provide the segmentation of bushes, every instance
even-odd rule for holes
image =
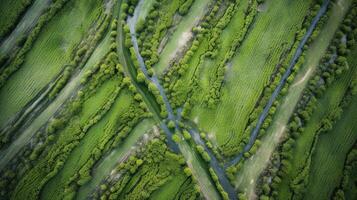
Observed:
[[[117,167],[116,171],[121,174],[121,179],[111,182],[106,181],[104,189],[97,194],[102,199],[142,199],[147,199],[153,191],[157,190],[162,185],[172,178],[174,176],[184,171],[186,175],[192,177],[189,168],[185,167],[184,169],[179,165],[177,165],[178,160],[181,163],[182,156],[179,156],[170,152],[167,148],[163,141],[154,138],[147,146],[145,151],[141,155],[139,151],[136,156],[132,156],[129,160]],[[139,167],[137,164],[139,159],[143,161]],[[195,191],[192,195],[198,195]]]
[[[317,99],[322,96],[327,87],[333,83],[338,74],[337,69],[345,67],[341,64],[344,62],[344,58],[340,58],[338,62],[339,53],[336,47],[339,43],[343,35],[340,28],[336,33],[333,40],[331,41],[325,56],[321,60],[315,75],[310,79],[306,88],[295,109],[293,116],[288,124],[289,130],[289,138],[287,138],[283,144],[281,144],[278,150],[281,158],[282,159],[279,173],[274,177],[278,180],[291,170],[292,149],[296,138],[303,132],[305,124],[309,121],[312,114],[316,107]],[[353,94],[353,83],[352,86],[340,104],[336,109],[330,111],[328,115],[320,121],[319,128],[315,137],[313,145],[310,151],[310,155],[307,162],[302,170],[293,180],[290,186],[296,195],[303,195],[308,179],[308,173],[310,165],[311,154],[314,150],[316,142],[318,139],[318,135],[331,129],[334,122],[340,117],[342,110],[341,110],[347,103],[350,94]],[[277,189],[279,181],[278,183],[272,185],[273,190]],[[348,18],[355,14],[350,11],[346,17]],[[356,37],[348,33],[346,33],[347,37]],[[357,25],[350,24],[353,28]],[[339,191],[337,195],[341,194]]]
[[[205,100],[206,103],[209,108],[213,108],[219,102],[220,96],[220,92],[223,82],[225,74],[226,69],[226,65],[233,56],[239,46],[244,39],[249,28],[250,27],[257,12],[257,2],[253,0],[252,5],[248,6],[248,10],[245,15],[244,24],[243,28],[240,33],[236,35],[229,50],[226,53],[224,57],[216,67],[216,71],[214,77],[211,78],[210,82],[211,88],[209,94]],[[228,20],[234,15],[229,11],[226,17],[226,15],[221,19],[217,25],[220,31],[226,27],[229,21]],[[215,54],[210,53],[211,57]],[[214,45],[210,48],[213,49]]]
[[[71,64],[66,67],[64,71],[60,77],[56,82],[54,87],[48,95],[49,99],[53,99],[60,91],[63,88],[70,78],[75,68],[81,69],[94,51],[95,47],[98,43],[103,37],[104,33],[108,27],[111,20],[111,15],[105,14],[98,23],[98,27],[94,27],[93,33],[90,33],[88,37],[79,44],[76,51],[73,56]],[[111,27],[112,32],[116,30],[116,20],[113,20]],[[111,51],[116,51],[116,49],[111,48]],[[115,37],[115,34],[111,34],[111,37]]]
[[[219,179],[217,175],[212,168],[209,168],[209,171],[212,178],[223,200],[229,200],[229,196],[228,195],[224,190],[219,181]]]
[[[33,30],[32,30],[27,39],[23,47],[19,50],[11,64],[2,71],[0,77],[0,88],[4,85],[6,81],[12,74],[18,70],[25,60],[25,55],[31,48],[37,37],[44,25],[46,25],[51,18],[64,6],[64,4],[68,2],[68,0],[59,0],[52,4],[52,5],[48,11],[40,17],[37,24]]]
[[[182,15],[186,15],[193,2],[193,0],[181,0],[180,2],[180,6],[178,10],[179,14]]]
[[[25,13],[27,8],[32,4],[34,0],[21,0],[19,1],[14,2],[8,1],[2,2],[2,7],[1,12],[3,12],[2,19],[0,22],[0,40],[3,40],[4,36],[8,35],[16,26],[17,22],[19,21],[21,16]],[[9,3],[8,2],[10,2],[10,4],[15,4],[13,5],[5,5]]]
[[[102,157],[104,155],[110,151],[124,141],[127,136],[139,120],[147,116],[145,112],[137,106],[135,101],[129,108],[129,110],[116,118],[120,119],[117,125],[117,130],[109,131],[105,131],[103,136],[101,137],[97,147],[93,149],[90,156],[86,162],[81,166],[78,172],[74,174],[71,178],[66,184],[65,188],[68,190],[72,188],[74,195],[78,188],[86,183],[92,179],[90,173],[94,166]],[[143,160],[137,159],[134,166],[139,167],[143,164]]]
[[[281,81],[284,81],[283,86],[280,91],[278,96],[273,104],[270,108],[268,114],[264,120],[263,124],[261,126],[258,134],[258,138],[263,136],[270,125],[281,97],[285,95],[290,85],[293,81],[295,76],[301,67],[305,63],[305,59],[304,59],[306,48],[299,58],[296,63],[294,63],[290,73],[286,80],[282,80],[282,78],[287,71],[288,67],[290,67],[291,61],[299,45],[301,40],[304,36],[306,32],[303,26],[309,26],[311,21],[315,14],[314,14],[313,10],[316,10],[318,8],[313,8],[312,10],[305,18],[304,24],[302,25],[301,30],[296,33],[293,45],[289,48],[289,54],[285,55],[276,68],[270,79],[270,83],[265,87],[258,100],[254,109],[251,113],[247,124],[244,131],[244,138],[240,141],[238,146],[236,145],[228,145],[222,148],[224,156],[229,156],[241,151],[246,144],[249,139],[251,133],[254,128],[257,124],[259,116],[263,111],[273,93]],[[307,45],[311,43],[318,34],[320,30],[320,28],[325,22],[327,18],[322,17],[314,31],[314,35],[313,33],[308,40]]]
[[[12,161],[6,166],[15,172],[21,171],[16,179],[24,178],[22,181],[28,181],[32,177],[22,177],[22,173],[26,172],[35,167],[41,168],[41,173],[47,174],[47,177],[42,181],[44,183],[57,173],[62,166],[64,161],[75,146],[79,144],[80,139],[83,138],[88,129],[100,120],[101,118],[110,108],[121,88],[120,85],[107,99],[103,99],[104,103],[97,111],[90,119],[82,123],[77,122],[69,123],[71,120],[75,119],[81,112],[82,105],[88,98],[94,94],[99,85],[100,85],[106,80],[116,75],[120,83],[123,73],[115,70],[117,66],[113,63],[118,62],[117,57],[109,53],[100,63],[107,65],[106,69],[98,67],[92,70],[87,79],[91,80],[82,85],[82,89],[66,103],[64,108],[40,131],[32,138],[32,144],[38,144],[34,147],[33,145],[29,144],[21,150],[21,154],[16,157],[19,159]],[[65,124],[67,129],[66,131],[71,132],[71,137],[67,137],[65,141],[57,141],[54,144],[55,134],[64,127]],[[14,184],[9,184],[0,190],[3,191],[7,191],[7,194],[11,194]],[[105,73],[109,68],[109,71],[115,73]],[[38,185],[39,189],[42,185]]]
[[[350,186],[354,184],[353,183],[356,179],[357,178],[353,175],[356,170],[357,166],[357,148],[356,143],[347,155],[344,165],[343,174],[343,176],[338,187],[335,190],[333,197],[334,200],[347,199],[349,198],[347,197],[351,197],[351,195],[349,196],[345,195],[346,192],[351,190]]]

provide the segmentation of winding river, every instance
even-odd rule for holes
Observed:
[[[178,128],[178,124],[176,122],[174,113],[163,88],[160,83],[157,76],[154,74],[151,78],[148,74],[148,71],[145,64],[143,59],[139,51],[138,43],[137,42],[135,26],[139,15],[140,9],[135,9],[134,14],[133,16],[129,16],[127,20],[127,24],[129,25],[131,36],[132,43],[135,51],[135,53],[139,63],[141,71],[143,72],[146,78],[150,81],[155,84],[160,93],[160,95],[163,99],[168,115],[167,119],[170,120],[175,121],[175,125],[177,129]],[[179,148],[177,144],[172,140],[172,133],[168,128],[164,122],[163,121],[160,125],[166,134],[167,135],[168,145],[175,153],[179,152]],[[140,0],[136,8],[141,8],[142,5],[144,1]]]
[[[143,72],[146,78],[156,85],[164,101],[168,114],[167,119],[175,122],[176,130],[179,130],[178,121],[180,121],[180,116],[176,117],[166,95],[164,90],[159,81],[157,75],[154,74],[151,78],[149,75],[143,59],[140,54],[136,36],[135,26],[139,13],[140,9],[135,9],[133,17],[129,16],[127,22],[130,29],[131,38],[137,59],[138,59],[141,71]],[[195,143],[202,145],[205,149],[211,158],[210,165],[217,175],[222,186],[229,196],[229,198],[234,200],[238,198],[236,198],[236,193],[233,187],[230,183],[225,174],[225,171],[220,166],[218,161],[211,151],[206,146],[199,136],[199,134],[194,130],[192,129],[189,131],[192,135]],[[177,152],[177,144],[172,141],[172,134],[166,125],[167,124],[162,123],[161,126],[167,135],[168,139],[168,146]],[[143,1],[139,1],[141,2],[136,6],[140,8]],[[181,148],[184,146],[180,146]]]
[[[220,165],[217,159],[201,138],[199,134],[195,128],[191,128],[189,131],[196,144],[202,145],[211,158],[210,165],[216,173],[223,188],[228,194],[230,199],[236,199],[236,192],[228,180],[225,174],[224,168],[225,168],[238,163],[242,157],[244,153],[249,151],[253,145],[257,137],[259,131],[270,109],[280,92],[286,82],[287,79],[291,73],[293,68],[297,62],[302,53],[304,46],[313,32],[320,19],[326,11],[330,0],[325,0],[319,11],[313,20],[309,28],[302,39],[290,63],[279,84],[274,91],[263,111],[259,117],[257,124],[251,134],[248,144],[244,147],[243,151],[232,160],[225,164],[223,169]],[[155,84],[159,91],[162,98],[163,98],[168,114],[168,120],[173,120],[175,124],[178,130],[178,121],[180,121],[180,116],[176,117],[166,95],[164,90],[155,74],[150,78],[142,56],[140,54],[136,36],[135,25],[139,15],[140,9],[135,9],[133,17],[128,16],[127,24],[129,25],[132,43],[142,72],[148,80]],[[171,132],[163,122],[161,126],[168,137],[168,146],[177,152],[177,144],[172,141],[172,134]],[[137,7],[140,8],[143,1],[140,1]]]
[[[330,0],[324,0],[324,1],[320,9],[317,14],[314,18],[309,28],[305,34],[298,47],[290,63],[288,68],[282,77],[280,82],[278,86],[277,86],[260,116],[256,125],[251,134],[249,141],[244,148],[242,152],[233,159],[225,164],[225,167],[228,167],[237,164],[241,159],[244,153],[249,151],[253,145],[256,139],[257,139],[258,133],[264,121],[268,114],[270,109],[280,92],[286,82],[287,79],[291,73],[293,68],[297,62],[303,51],[303,48],[306,43],[313,32],[319,21],[326,11],[329,4]]]

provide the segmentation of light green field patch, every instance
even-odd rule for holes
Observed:
[[[78,44],[98,15],[101,7],[101,2],[94,0],[87,1],[81,0],[79,1],[72,1],[65,5],[61,11],[43,28],[32,48],[26,56],[24,64],[21,67],[7,82],[0,90],[0,105],[2,112],[0,119],[0,126],[16,113],[28,103],[60,72],[64,65],[69,63],[72,50]]]
[[[192,28],[197,25],[199,21],[207,10],[207,6],[210,0],[196,0],[192,5],[188,13],[182,18],[180,22],[175,29],[174,33],[170,37],[169,41],[165,46],[159,57],[159,61],[154,67],[157,74],[161,74],[169,65],[170,61],[177,56],[177,53],[184,48],[188,41],[193,37]]]
[[[46,184],[41,195],[43,199],[59,199],[63,198],[58,194],[64,194],[64,187],[66,183],[80,168],[89,158],[93,149],[97,146],[100,141],[101,135],[105,135],[106,132],[115,132],[117,127],[119,126],[118,122],[118,116],[127,111],[130,105],[133,100],[131,94],[124,90],[123,90],[111,108],[100,121],[96,124],[87,132],[85,136],[81,141],[79,145],[73,150],[61,171],[53,178]]]
[[[270,76],[278,63],[280,55],[292,45],[296,31],[298,31],[310,5],[310,1],[267,1],[267,10],[258,14],[252,30],[250,31],[233,58],[231,64],[231,69],[228,69],[225,82],[221,92],[221,103],[218,104],[216,109],[204,109],[197,107],[193,110],[192,119],[196,120],[203,129],[215,134],[219,144],[222,145],[228,142],[232,145],[238,144],[242,137],[243,131],[248,121],[249,115],[254,108],[255,104],[263,89],[269,81]]]
[[[344,162],[347,154],[357,138],[357,124],[355,123],[357,120],[357,95],[352,100],[352,104],[344,110],[342,117],[334,126],[333,130],[323,134],[319,138],[319,142],[317,145],[316,150],[313,156],[313,161],[311,167],[309,183],[307,187],[306,198],[309,199],[329,199],[336,186],[337,188],[343,175]]]
[[[313,74],[326,50],[330,42],[334,35],[334,33],[343,17],[346,10],[341,10],[339,5],[335,4],[332,9],[331,16],[326,24],[322,29],[320,33],[307,52],[305,62],[304,64],[298,73],[287,94],[282,101],[282,105],[278,107],[271,126],[267,131],[266,135],[262,140],[262,145],[254,156],[245,162],[243,168],[237,175],[237,187],[246,191],[248,195],[255,189],[256,181],[262,171],[266,166],[273,152],[280,141],[281,137],[284,137],[287,125],[297,103],[308,81]]]
[[[82,111],[78,117],[73,118],[70,122],[64,129],[59,132],[59,136],[54,145],[50,149],[62,150],[63,144],[68,144],[72,139],[73,131],[77,128],[84,125],[88,121],[91,119],[106,101],[109,96],[113,93],[117,86],[119,80],[112,80],[108,81],[98,88],[98,92],[96,93],[84,102]],[[41,158],[36,164],[22,179],[17,186],[14,193],[14,198],[22,199],[27,198],[27,195],[33,195],[34,191],[37,188],[33,185],[39,186],[41,182],[48,174],[42,169],[46,166],[48,166],[48,162],[49,156]]]
[[[180,186],[185,183],[185,181],[189,178],[183,173],[179,173],[179,174],[172,178],[172,180],[167,183],[152,194],[150,197],[151,200],[171,200],[175,199],[176,195],[180,189]]]
[[[290,192],[289,185],[290,181],[299,174],[306,164],[306,161],[310,155],[310,148],[313,143],[315,136],[320,125],[321,120],[331,111],[338,106],[344,95],[350,83],[352,76],[356,70],[356,68],[354,65],[353,68],[346,72],[341,75],[342,76],[326,90],[323,97],[319,99],[316,108],[307,124],[305,125],[305,129],[296,142],[294,149],[292,153],[291,169],[289,171],[288,176],[285,176],[280,184],[279,193],[279,198],[290,196],[291,190]],[[353,55],[350,59],[354,59]]]
[[[94,170],[92,174],[94,178],[89,182],[80,188],[78,194],[78,199],[86,199],[91,192],[96,188],[105,177],[109,175],[111,170],[124,158],[125,158],[128,153],[130,153],[133,148],[138,141],[140,137],[141,137],[149,130],[153,127],[155,123],[153,119],[145,119],[137,125],[125,140],[123,144],[121,144],[116,148],[108,155],[102,159],[98,166]]]

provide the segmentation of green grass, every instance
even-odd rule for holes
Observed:
[[[200,127],[216,135],[218,144],[222,145],[228,142],[232,145],[236,145],[241,140],[243,131],[248,120],[249,114],[253,109],[255,104],[265,85],[268,84],[270,76],[278,63],[280,55],[292,45],[294,38],[294,34],[298,30],[309,7],[311,1],[281,1],[275,2],[271,1],[267,1],[267,10],[258,14],[252,30],[248,34],[241,46],[237,51],[231,62],[231,66],[228,70],[224,86],[221,93],[221,100],[216,109],[208,109],[197,106],[194,109],[191,118],[198,121]],[[211,68],[215,66],[206,66]]]
[[[357,138],[357,124],[355,123],[357,119],[357,96],[355,95],[352,99],[350,105],[345,108],[341,118],[337,121],[332,130],[319,136],[319,142],[316,147],[316,149],[312,156],[313,160],[310,173],[310,180],[307,187],[306,197],[318,199],[326,199],[330,197],[334,189],[339,186],[339,184],[343,175],[343,169],[346,156],[351,148],[354,144]],[[357,53],[356,48],[349,57],[348,64],[354,71],[354,77],[357,75],[356,65],[357,61],[356,57]],[[328,177],[324,175],[328,173]],[[322,165],[319,163],[325,163]]]
[[[285,135],[285,129],[297,103],[308,81],[317,67],[329,44],[329,41],[333,38],[334,34],[347,9],[343,10],[336,3],[332,9],[331,16],[326,24],[322,29],[320,33],[309,49],[306,53],[305,62],[304,64],[298,73],[287,94],[282,101],[282,105],[278,107],[271,126],[267,131],[266,135],[262,140],[262,145],[252,159],[247,160],[244,164],[243,168],[237,175],[237,185],[242,191],[245,190],[249,193],[255,188],[256,180],[266,165],[273,151],[279,143],[279,139]],[[341,3],[346,3],[349,1],[345,1]],[[249,181],[254,180],[254,183]]]
[[[357,138],[357,124],[355,123],[357,120],[357,96],[353,97],[351,105],[344,110],[342,118],[335,124],[333,129],[319,137],[319,142],[313,155],[313,161],[311,167],[309,183],[307,187],[306,198],[309,199],[329,199],[335,188],[339,186],[343,173],[344,162],[347,154]]]
[[[94,170],[92,174],[93,174],[93,179],[89,182],[80,188],[78,194],[78,199],[85,199],[105,177],[110,174],[110,171],[114,168],[118,161],[122,159],[126,154],[126,153],[131,151],[131,149],[138,141],[140,137],[144,135],[149,129],[153,127],[154,123],[155,123],[153,119],[148,119],[142,121],[138,124],[124,141],[124,143],[120,145],[109,154],[105,157],[103,159]]]
[[[313,142],[321,121],[333,108],[337,107],[349,85],[352,76],[356,70],[355,66],[351,65],[349,66],[353,68],[345,72],[339,79],[326,90],[322,98],[318,100],[317,106],[311,118],[305,126],[305,128],[303,132],[297,140],[292,154],[291,167],[289,171],[288,175],[283,178],[279,190],[279,197],[281,198],[290,196],[289,184],[301,171],[305,167],[306,161],[310,155],[310,148]],[[355,59],[352,55],[349,59]]]
[[[167,183],[161,187],[150,196],[150,199],[153,200],[171,200],[175,199],[176,196],[180,189],[180,186],[185,183],[185,182],[188,178],[187,177],[184,173],[180,173],[173,177],[172,180]]]
[[[42,199],[60,199],[63,197],[59,194],[64,194],[64,187],[66,183],[85,163],[89,158],[91,154],[93,149],[97,146],[100,140],[101,135],[105,135],[106,132],[115,132],[117,127],[119,126],[118,121],[118,117],[123,113],[125,113],[133,100],[131,94],[124,90],[123,90],[115,102],[112,107],[99,122],[92,127],[81,141],[79,145],[73,150],[61,171],[45,185],[42,194]],[[97,106],[91,106],[94,107],[99,107]]]
[[[140,9],[140,13],[138,17],[138,21],[143,20],[145,19],[149,12],[152,6],[155,1],[156,0],[145,0],[143,3],[141,8]]]
[[[154,66],[154,68],[157,74],[161,74],[164,70],[168,68],[171,60],[177,55],[178,51],[182,49],[187,43],[192,36],[193,36],[191,30],[199,21],[203,16],[207,10],[207,6],[210,0],[196,0],[192,5],[188,13],[182,18],[180,22],[175,29],[173,35],[169,36],[169,40],[163,49],[161,53],[159,58],[159,62]]]
[[[198,184],[200,187],[201,191],[205,198],[220,199],[220,196],[214,184],[211,180],[209,172],[205,168],[207,164],[203,161],[198,153],[193,149],[195,148],[192,144],[191,146],[185,141],[183,141],[179,143],[179,147],[182,154],[185,158],[187,164],[190,169],[191,169],[193,177],[197,180]]]
[[[84,102],[82,111],[79,116],[71,120],[69,124],[60,132],[55,144],[49,148],[52,149],[57,149],[61,148],[63,144],[67,144],[72,137],[71,136],[73,132],[74,127],[79,127],[84,124],[93,117],[105,102],[108,97],[114,92],[119,81],[112,79],[105,82],[98,90],[95,94]],[[20,199],[28,198],[26,196],[33,193],[35,188],[34,185],[40,185],[42,180],[47,176],[47,173],[42,170],[47,165],[49,157],[44,157],[39,159],[35,166],[29,171],[26,174],[18,184],[15,190],[13,198],[15,199],[19,198]]]
[[[65,5],[61,11],[44,27],[33,46],[31,50],[26,56],[24,64],[7,82],[0,90],[0,102],[2,113],[0,117],[0,127],[10,118],[34,98],[40,91],[44,87],[59,73],[65,64],[69,64],[71,53],[76,44],[78,44],[98,15],[101,7],[101,2],[93,0],[87,1],[82,0],[80,1],[72,1]]]
[[[0,5],[0,40],[4,35],[5,33],[9,31],[12,26],[16,23],[22,12],[24,12],[26,8],[26,5],[30,5],[34,0],[1,0]]]

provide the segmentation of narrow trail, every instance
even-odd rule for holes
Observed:
[[[304,82],[306,78],[309,78],[311,73],[312,73],[312,69],[310,67],[308,70],[302,78],[297,82],[290,87],[297,87],[295,86],[299,85]]]
[[[255,127],[251,133],[248,144],[244,147],[243,151],[230,161],[225,164],[226,168],[233,165],[237,164],[242,158],[244,153],[249,151],[257,138],[260,129],[264,121],[268,114],[270,109],[280,92],[286,82],[287,79],[292,72],[293,67],[294,67],[297,62],[303,51],[303,48],[306,43],[312,34],[320,19],[324,14],[326,11],[329,4],[330,0],[324,0],[324,1],[320,9],[317,14],[314,18],[309,28],[302,39],[290,63],[288,68],[282,77],[280,82],[274,91],[263,111],[260,116],[259,115],[258,121]]]

